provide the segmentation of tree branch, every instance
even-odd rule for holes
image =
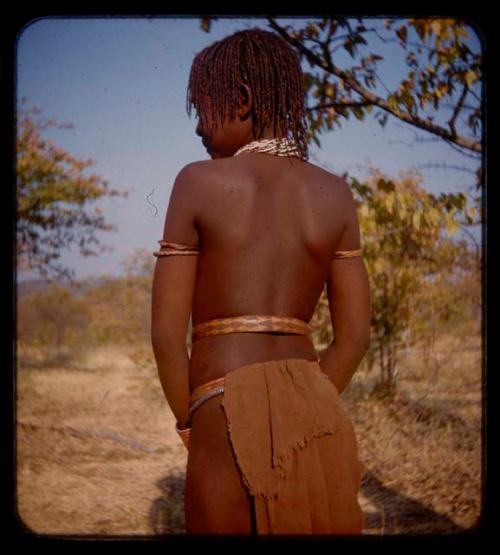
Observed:
[[[352,101],[344,101],[340,100],[340,101],[329,103],[320,103],[315,106],[307,108],[306,111],[310,112],[318,110],[321,110],[329,108],[336,108],[359,107],[364,107],[372,105],[369,101],[358,101],[360,102]]]
[[[462,107],[466,96],[469,89],[468,85],[465,81],[461,95],[457,104],[455,108],[452,116],[448,123],[449,126],[453,134],[456,136],[456,132],[455,123],[457,117]]]
[[[304,55],[311,64],[319,67],[326,72],[335,75],[371,104],[376,106],[409,124],[433,133],[448,141],[452,142],[464,148],[477,152],[481,152],[482,148],[480,142],[457,135],[427,119],[423,119],[415,115],[411,115],[395,108],[392,108],[387,101],[377,96],[365,88],[345,71],[336,66],[333,62],[329,63],[322,60],[319,56],[309,49],[299,40],[289,34],[286,29],[277,24],[273,17],[268,17],[269,25],[300,52]]]

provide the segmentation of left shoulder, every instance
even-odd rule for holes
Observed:
[[[203,187],[203,183],[213,183],[217,176],[221,176],[226,174],[228,165],[231,159],[212,159],[210,160],[203,160],[191,162],[185,165],[178,173],[175,179],[174,185],[174,189],[180,189],[191,192],[198,190]]]
[[[226,159],[212,159],[210,160],[204,160],[194,161],[187,164],[178,172],[176,180],[187,181],[192,178],[219,171],[227,163]]]

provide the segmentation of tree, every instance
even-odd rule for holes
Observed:
[[[365,358],[370,371],[377,361],[380,373],[377,389],[385,395],[393,395],[396,391],[401,349],[422,344],[429,348],[434,342],[436,329],[442,331],[448,323],[454,326],[465,318],[469,330],[470,323],[478,320],[480,306],[480,275],[481,259],[479,251],[472,251],[467,243],[454,238],[462,219],[471,219],[475,208],[468,207],[464,194],[458,203],[453,195],[434,195],[421,188],[421,177],[417,174],[408,173],[398,180],[391,179],[372,167],[372,176],[365,183],[351,178],[351,186],[357,207],[364,251],[363,256],[369,275],[372,301],[371,344]],[[334,337],[331,323],[326,286],[318,301],[311,324],[313,328],[312,339],[320,352]]]
[[[60,348],[65,345],[78,345],[90,322],[90,311],[83,300],[75,297],[69,290],[64,287],[54,285],[46,291],[33,294],[19,301],[18,337],[21,342],[55,347]]]
[[[413,325],[423,311],[431,311],[436,318],[444,320],[450,312],[449,306],[425,295],[431,284],[437,280],[443,272],[451,272],[462,265],[460,256],[464,254],[464,243],[454,243],[453,237],[460,227],[460,218],[472,218],[475,210],[467,206],[466,197],[443,194],[437,196],[422,189],[420,176],[409,173],[398,181],[389,179],[377,170],[365,184],[353,178],[351,184],[357,205],[365,260],[370,278],[372,301],[372,341],[369,358],[379,360],[380,376],[379,386],[385,392],[391,394],[395,392],[398,363],[398,352],[402,346],[418,341],[425,333],[426,329]],[[423,308],[417,302],[425,297],[429,305]]]
[[[96,206],[92,212],[87,206],[105,196],[127,196],[128,193],[109,188],[109,183],[96,174],[84,175],[84,169],[93,164],[93,160],[79,160],[52,142],[42,138],[42,132],[49,127],[72,128],[72,124],[60,124],[53,118],[48,119],[36,118],[41,112],[36,106],[26,109],[27,100],[23,97],[17,119],[16,164],[17,204],[16,251],[19,266],[28,269],[34,269],[50,281],[55,277],[73,277],[75,272],[55,263],[62,249],[77,243],[81,254],[86,256],[99,254],[90,245],[100,246],[99,253],[109,249],[101,246],[96,236],[97,231],[112,231],[116,227],[106,223],[100,209]]]
[[[268,17],[269,26],[287,41],[310,66],[313,71],[305,73],[306,87],[316,104],[308,107],[312,140],[320,146],[318,134],[323,130],[339,125],[342,118],[348,119],[350,114],[361,120],[376,107],[380,109],[374,114],[383,127],[390,115],[437,136],[451,144],[476,153],[481,153],[480,129],[481,101],[478,89],[481,83],[481,55],[472,51],[463,39],[470,37],[464,20],[427,18],[402,20],[384,19],[378,27],[375,22],[368,28],[361,18],[329,17],[308,21],[299,29],[296,24],[280,26],[274,17]],[[372,33],[385,42],[396,41],[407,53],[406,62],[410,70],[397,89],[389,93],[385,98],[374,91],[378,80],[377,62],[384,57],[372,52],[360,57],[359,64],[343,69],[334,60],[335,52],[343,47],[354,60],[360,53],[360,48],[369,44],[365,37]],[[435,114],[427,114],[423,111],[431,107],[435,113],[447,102],[452,112],[445,125],[434,123]],[[468,115],[467,124],[469,135],[462,134],[457,128],[458,116],[466,111]],[[214,17],[203,17],[201,21],[201,28],[208,33]],[[410,31],[416,33],[417,43],[409,43]],[[426,65],[420,55],[424,50],[428,53]],[[408,46],[415,46],[417,51],[413,50]]]
[[[465,241],[447,242],[446,248],[441,249],[441,266],[440,271],[428,276],[425,283],[425,287],[421,287],[412,300],[412,314],[409,333],[409,340],[420,343],[423,348],[423,362],[425,366],[429,366],[431,353],[434,347],[435,342],[443,333],[452,332],[455,336],[463,334],[468,336],[480,334],[481,310],[481,254],[479,250],[473,250]]]
[[[125,258],[122,263],[125,273],[118,278],[103,276],[99,284],[86,292],[85,299],[92,317],[91,324],[86,334],[90,343],[100,345],[109,343],[129,345],[140,343],[145,345],[150,343],[149,335],[151,315],[151,287],[154,264],[154,258],[150,250],[144,249],[137,249]]]
[[[477,161],[474,186],[478,191],[484,183],[480,156],[482,61],[481,54],[472,51],[467,42],[470,31],[463,20],[427,18],[397,20],[371,20],[368,27],[361,18],[325,17],[303,22],[295,20],[292,25],[280,25],[273,16],[268,18],[269,27],[285,39],[309,66],[304,72],[310,133],[308,138],[321,147],[319,135],[338,126],[352,114],[361,122],[371,112],[383,128],[390,116],[430,135],[429,140],[443,141],[462,155]],[[399,347],[411,338],[416,340],[425,327],[412,325],[424,313],[413,302],[424,297],[423,293],[447,271],[453,284],[453,266],[460,263],[460,256],[470,252],[464,243],[457,243],[451,238],[462,227],[483,222],[481,198],[475,197],[471,208],[464,193],[433,195],[424,191],[415,175],[396,182],[378,172],[375,176],[365,184],[351,178],[351,187],[356,195],[366,261],[372,286],[373,316],[372,326],[374,338],[367,358],[373,361],[378,354],[381,372],[380,386],[390,393],[395,390]],[[378,74],[377,63],[384,58],[375,52],[361,52],[368,44],[369,34],[385,42],[396,42],[406,53],[405,60],[409,70],[390,91]],[[325,333],[325,292],[322,293],[314,316],[320,327],[315,336],[320,343],[330,339],[330,333]],[[435,321],[445,321],[450,308],[441,302],[432,306]],[[354,61],[354,65],[341,67],[336,53],[343,48]],[[208,33],[215,17],[202,17],[201,28]],[[388,94],[382,94],[376,89],[378,80]],[[434,285],[434,292],[442,291]]]
[[[326,17],[309,20],[299,26],[299,20],[295,20],[292,25],[280,25],[271,15],[267,20],[269,27],[285,39],[297,52],[301,60],[308,63],[310,70],[304,71],[308,102],[306,110],[309,124],[309,139],[321,147],[319,135],[338,127],[353,114],[359,121],[364,121],[366,114],[372,114],[383,128],[390,117],[403,121],[417,130],[424,130],[430,138],[418,140],[443,141],[462,155],[478,162],[474,172],[474,188],[479,192],[484,182],[481,154],[482,84],[482,55],[472,50],[467,43],[471,30],[465,20],[444,18],[370,19],[368,25],[360,18]],[[406,52],[405,61],[409,69],[392,92],[380,78],[377,63],[385,58],[375,52],[364,52],[373,36],[386,43],[395,42]],[[474,237],[467,231],[467,227],[485,223],[481,196],[474,196],[475,217],[461,222],[461,230],[474,241]],[[341,67],[337,61],[337,51],[344,49],[356,63],[350,67]],[[200,19],[202,31],[210,32],[211,24],[217,17],[207,16]],[[451,202],[461,202],[462,193],[448,195]],[[376,90],[377,82],[386,90],[385,96]]]

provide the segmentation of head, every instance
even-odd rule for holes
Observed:
[[[239,31],[205,48],[195,56],[191,68],[187,92],[187,111],[190,116],[193,106],[199,119],[196,132],[203,140],[213,158],[232,156],[236,150],[253,140],[265,138],[283,137],[295,140],[303,154],[307,157],[304,80],[299,58],[285,40],[271,32],[256,28]]]

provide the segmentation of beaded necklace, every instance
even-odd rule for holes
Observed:
[[[303,156],[297,146],[297,144],[294,140],[283,138],[274,138],[272,139],[262,139],[253,141],[245,145],[235,152],[232,156],[237,156],[244,153],[251,152],[257,152],[286,157],[298,157],[307,160],[307,156]]]

